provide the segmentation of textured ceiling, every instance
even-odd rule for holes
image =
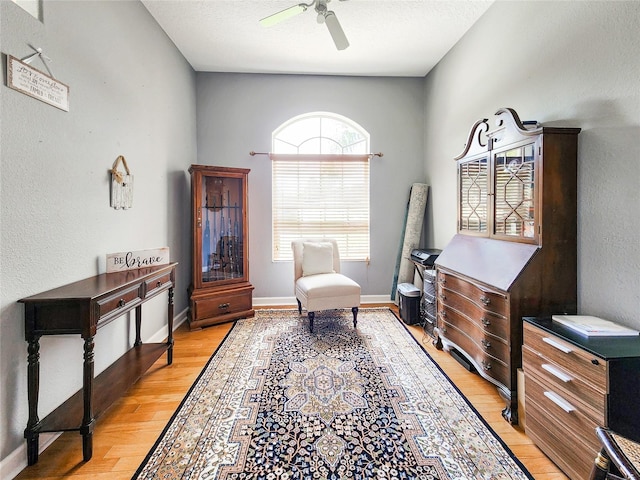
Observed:
[[[329,0],[328,9],[335,12],[350,43],[346,50],[337,50],[325,25],[318,24],[312,7],[299,15],[267,28],[259,24],[260,19],[296,4],[296,0],[141,0],[145,6],[196,71],[211,72],[278,73],[308,74],[424,77],[490,6],[494,0]]]

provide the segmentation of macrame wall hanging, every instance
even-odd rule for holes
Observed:
[[[126,161],[124,157],[120,154],[115,161],[111,170],[111,207],[118,209],[127,209],[132,207],[133,199],[133,176],[130,171]],[[124,169],[124,172],[118,169],[121,164]]]

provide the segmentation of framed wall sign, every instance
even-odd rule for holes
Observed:
[[[44,102],[65,111],[69,111],[69,87],[63,83],[48,75],[32,67],[26,63],[10,55],[7,55],[7,81],[8,87]]]

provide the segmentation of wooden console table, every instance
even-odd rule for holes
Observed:
[[[37,463],[39,451],[39,433],[79,430],[83,440],[83,460],[91,460],[93,445],[93,431],[96,418],[126,391],[166,351],[168,364],[172,364],[173,336],[173,295],[175,284],[176,262],[171,264],[113,273],[102,274],[19,300],[25,304],[25,336],[28,343],[28,391],[29,417],[24,435],[27,442],[28,466]],[[38,416],[39,378],[40,363],[39,340],[42,335],[57,335],[61,334],[79,334],[84,340],[83,367],[83,388],[42,420]],[[136,339],[132,348],[94,379],[94,340],[97,330],[135,308],[136,315]],[[164,291],[168,291],[168,308],[167,312],[168,336],[166,343],[141,343],[142,304]]]

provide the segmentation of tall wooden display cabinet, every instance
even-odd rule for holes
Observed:
[[[249,281],[247,205],[248,201],[247,184],[249,169],[232,168],[203,165],[192,165],[189,169],[191,176],[192,242],[192,282],[189,288],[190,306],[188,317],[189,326],[192,330],[241,318],[253,316],[252,297],[253,287]]]

